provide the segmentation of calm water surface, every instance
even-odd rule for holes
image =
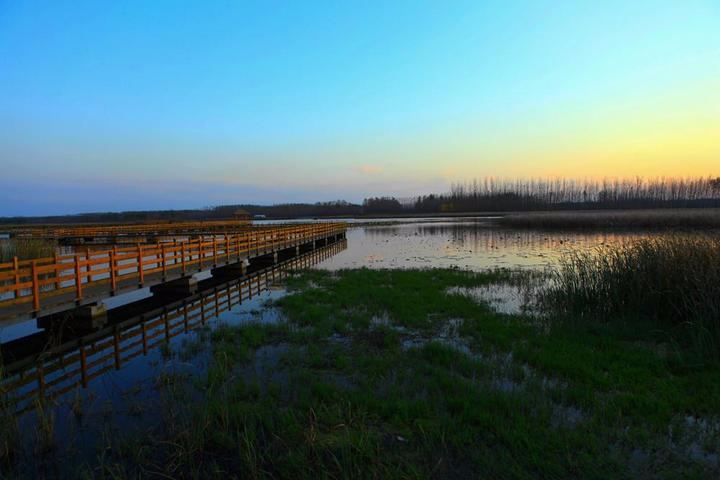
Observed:
[[[476,270],[501,267],[516,268],[542,268],[556,264],[563,254],[579,249],[585,250],[608,244],[620,244],[659,234],[642,232],[551,232],[547,231],[507,229],[495,226],[486,218],[468,219],[426,219],[394,225],[382,225],[351,227],[347,233],[348,249],[320,264],[317,268],[335,269],[364,267],[373,268],[414,268],[453,267]]]

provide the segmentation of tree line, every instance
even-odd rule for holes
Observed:
[[[554,179],[518,179],[512,180],[489,178],[453,184],[448,193],[419,196],[414,203],[414,210],[419,213],[442,212],[500,211],[563,209],[624,208],[705,207],[720,206],[720,177],[672,178],[645,179],[637,177],[630,179],[590,179],[582,180],[558,178]]]
[[[630,179],[520,179],[510,180],[490,177],[452,184],[448,192],[439,194],[432,193],[411,198],[400,198],[389,196],[367,198],[360,204],[340,200],[314,203],[286,203],[271,205],[243,204],[223,205],[190,210],[176,210],[103,212],[47,217],[0,217],[0,224],[105,223],[157,222],[230,219],[239,208],[256,217],[277,218],[348,217],[366,215],[385,215],[415,213],[446,213],[590,209],[688,207],[720,207],[720,177],[668,178],[645,179],[638,177]]]

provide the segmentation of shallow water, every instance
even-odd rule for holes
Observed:
[[[478,270],[497,268],[542,268],[556,264],[563,254],[579,249],[591,249],[602,245],[624,243],[659,234],[643,232],[597,232],[521,230],[504,228],[494,225],[485,217],[457,219],[414,219],[412,223],[350,227],[347,233],[348,249],[316,267],[332,270],[347,268],[422,268],[439,267]]]

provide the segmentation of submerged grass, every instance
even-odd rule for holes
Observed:
[[[56,245],[52,242],[44,239],[26,238],[14,238],[10,239],[0,240],[0,262],[4,263],[12,261],[15,256],[20,260],[27,260],[31,259],[51,257],[55,251]]]
[[[358,270],[335,272],[308,271],[287,281],[290,293],[276,302],[286,318],[277,324],[248,322],[219,328],[203,336],[205,344],[189,343],[177,355],[184,361],[207,365],[190,379],[157,382],[166,405],[159,428],[145,435],[121,435],[102,451],[102,458],[82,464],[78,476],[124,478],[228,478],[710,478],[720,472],[717,457],[720,441],[720,368],[709,364],[692,367],[662,353],[640,328],[605,323],[541,324],[527,316],[497,314],[486,304],[452,289],[518,281],[510,272],[472,273],[454,270]],[[696,431],[693,425],[719,426]]]
[[[720,361],[720,236],[665,236],[661,238],[642,240],[626,246],[604,246],[590,252],[575,252],[565,258],[556,271],[550,288],[545,292],[543,302],[544,306],[559,315],[578,321],[592,322],[601,321],[622,321],[643,324],[681,341],[691,341],[697,353],[709,360]]]

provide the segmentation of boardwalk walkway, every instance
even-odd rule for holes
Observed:
[[[83,254],[63,255],[28,261],[17,261],[0,264],[0,319],[5,319],[51,312],[83,304],[125,291],[159,284],[218,266],[247,261],[282,250],[318,242],[345,238],[346,223],[314,223],[308,224],[250,227],[239,233],[205,236],[195,239],[98,250],[86,250]]]

